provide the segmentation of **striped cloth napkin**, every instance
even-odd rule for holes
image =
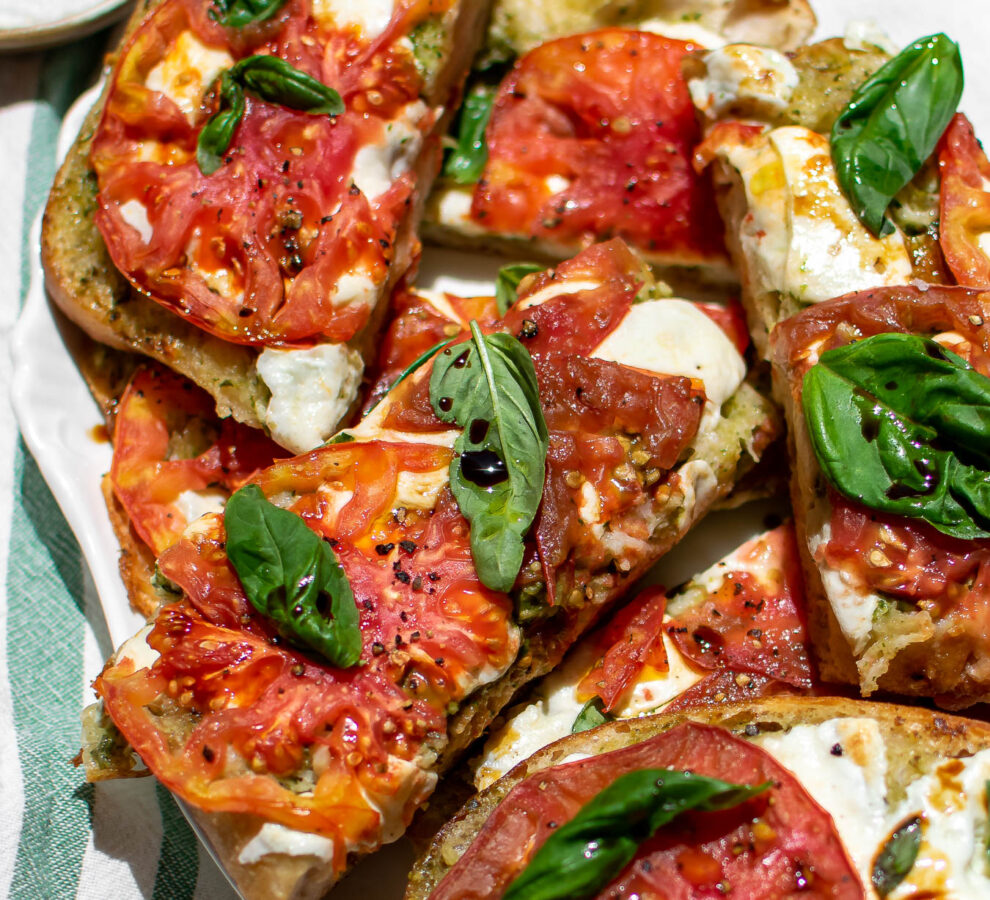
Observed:
[[[78,545],[18,431],[6,388],[0,401],[0,896],[26,900],[137,900],[142,897],[157,900],[230,900],[236,895],[199,843],[168,792],[150,778],[90,785],[72,761],[80,746],[80,709],[92,700],[90,685],[111,647],[102,612]],[[47,52],[0,57],[0,317],[4,353],[0,354],[0,384],[11,384],[9,337],[29,287],[30,228],[43,206],[56,166],[56,138],[64,111],[97,74],[107,37],[103,34]]]

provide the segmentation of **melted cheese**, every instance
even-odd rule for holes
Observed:
[[[131,660],[136,671],[143,668],[150,668],[159,657],[159,653],[148,645],[147,638],[154,626],[150,624],[145,626],[120,646],[114,657],[115,665],[119,665],[123,660]]]
[[[589,280],[585,281],[575,280],[569,281],[552,282],[538,291],[523,298],[517,302],[516,307],[520,310],[526,310],[540,305],[556,297],[579,293],[586,290],[593,290],[601,287],[601,282]]]
[[[238,862],[243,865],[250,865],[259,861],[265,856],[277,854],[292,856],[310,856],[318,858],[322,863],[330,863],[333,858],[334,843],[331,839],[317,834],[298,831],[277,823],[265,822],[260,829],[243,847],[238,857]]]
[[[786,56],[775,50],[747,44],[732,44],[713,50],[704,56],[705,77],[691,79],[688,86],[692,101],[698,110],[714,119],[738,106],[761,118],[771,118],[785,110],[799,81],[798,74]]]
[[[534,700],[516,709],[502,728],[493,732],[487,741],[475,769],[475,786],[480,790],[491,784],[520,762],[554,741],[570,734],[573,724],[585,703],[577,698],[577,686],[595,663],[595,651],[590,642],[584,641],[573,650],[562,667],[544,679]],[[669,671],[661,674],[649,668],[641,671],[626,699],[613,713],[619,718],[629,718],[655,712],[701,679],[704,675],[693,668],[664,633],[662,637],[669,662]]]
[[[792,728],[784,734],[769,733],[754,740],[797,777],[812,798],[832,816],[838,833],[867,890],[867,896],[873,900],[878,896],[870,884],[874,860],[892,832],[911,816],[921,815],[923,840],[915,863],[901,884],[888,896],[897,900],[914,896],[957,898],[990,898],[990,873],[986,861],[987,812],[984,800],[986,783],[990,775],[990,751],[984,750],[969,758],[944,761],[908,785],[903,799],[895,807],[887,801],[887,748],[878,724],[870,718],[846,718]]]
[[[151,239],[153,231],[146,208],[140,201],[132,199],[120,205],[119,210],[121,216],[126,223],[137,231],[143,243],[147,244]]]
[[[727,145],[719,151],[739,173],[746,191],[748,211],[742,223],[740,238],[757,284],[764,291],[788,295],[805,304],[816,303],[850,292],[886,285],[907,284],[913,277],[910,259],[899,231],[877,239],[859,222],[837,182],[827,138],[805,128],[790,126],[773,130],[756,146]]]
[[[423,139],[420,124],[429,112],[428,107],[419,99],[404,106],[395,119],[385,124],[383,137],[380,141],[362,146],[356,153],[351,177],[353,182],[370,200],[374,200],[390,188],[399,177],[409,170],[419,154]]]
[[[393,0],[361,0],[357,3],[352,0],[312,0],[312,14],[322,26],[343,29],[354,26],[361,31],[365,39],[370,41],[378,37],[388,25],[393,15]]]
[[[148,72],[145,82],[147,88],[160,92],[172,100],[189,119],[194,118],[199,109],[202,98],[208,88],[220,73],[233,65],[233,59],[226,51],[205,46],[191,31],[184,31],[176,39],[163,59]]]
[[[223,510],[227,496],[226,492],[219,490],[188,490],[181,493],[176,500],[176,506],[187,522],[191,522],[208,513],[219,513]]]
[[[363,359],[357,351],[342,344],[320,344],[311,348],[284,350],[265,348],[259,356],[257,363],[258,373],[272,393],[266,412],[266,424],[275,440],[294,453],[303,453],[320,445],[330,436],[356,400],[363,372]]]
[[[659,374],[680,375],[703,381],[707,402],[705,412],[716,415],[724,402],[738,389],[746,374],[745,362],[725,333],[713,320],[688,301],[677,299],[662,299],[635,304],[622,321],[594,351],[594,357],[619,363]]]
[[[887,809],[886,798],[886,746],[877,722],[871,718],[830,720],[819,725],[796,726],[784,734],[769,734],[759,737],[755,742],[795,775],[811,796],[832,816],[839,834],[865,885],[869,884],[874,855],[886,836]]]
[[[872,630],[874,617],[880,603],[880,597],[865,590],[857,584],[856,579],[844,570],[829,566],[820,558],[820,554],[831,538],[831,524],[826,521],[814,531],[809,528],[808,545],[809,552],[818,564],[825,592],[835,618],[853,653],[857,657],[866,649]]]
[[[332,304],[336,307],[342,307],[357,304],[372,307],[376,304],[381,288],[369,274],[359,271],[354,271],[341,275],[338,279],[331,297]]]
[[[854,20],[847,23],[843,39],[843,44],[847,49],[855,51],[872,51],[879,49],[893,56],[897,55],[899,48],[877,25],[873,20]]]

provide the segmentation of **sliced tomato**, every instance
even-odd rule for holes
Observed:
[[[938,150],[941,179],[940,196],[940,242],[946,261],[959,284],[975,287],[989,287],[990,281],[990,162],[975,135],[971,124],[964,114],[957,113],[942,137]]]
[[[680,65],[684,57],[698,46],[650,33],[611,28],[546,42],[522,57],[499,87],[487,133],[488,161],[473,195],[471,217],[479,226],[499,232],[521,234],[565,244],[586,244],[619,235],[640,249],[690,262],[723,257],[722,228],[709,183],[694,173],[691,160],[700,133]]]
[[[135,372],[118,405],[113,439],[114,453],[110,473],[111,484],[137,533],[157,556],[177,540],[188,523],[181,499],[187,492],[218,491],[225,496],[242,485],[257,471],[287,453],[259,431],[228,419],[217,420],[212,399],[202,390],[165,367],[143,366]]]
[[[249,604],[225,555],[222,518],[186,535],[161,557],[162,571],[183,588],[187,598],[160,611],[148,640],[159,655],[151,667],[137,671],[126,657],[109,664],[95,684],[109,713],[130,743],[163,782],[197,807],[213,811],[246,812],[335,839],[335,863],[342,868],[348,847],[377,841],[381,819],[368,798],[379,798],[407,821],[432,788],[427,747],[441,748],[448,709],[491,672],[504,670],[519,649],[510,601],[480,584],[472,562],[468,527],[448,491],[431,511],[393,513],[399,474],[431,472],[449,465],[450,450],[428,444],[340,444],[275,464],[256,480],[268,497],[294,496],[293,506],[317,532],[331,540],[354,593],[360,617],[363,647],[361,664],[342,671],[289,646]],[[339,501],[352,493],[366,513],[360,533],[344,527],[355,519]],[[310,773],[315,782],[304,795],[291,789],[292,779]]]
[[[750,342],[750,338],[744,311],[738,299],[733,298],[730,302],[723,304],[708,302],[696,302],[695,306],[715,322],[730,339],[740,354],[745,354]]]
[[[762,676],[801,688],[812,688],[814,679],[809,658],[803,583],[793,526],[787,523],[746,543],[734,553],[719,586],[703,601],[685,612],[673,616],[666,631],[684,656],[703,669],[725,669],[735,673]]]
[[[390,27],[368,44],[355,29],[338,31],[306,2],[294,2],[265,27],[227,30],[209,17],[210,5],[194,0],[166,0],[151,13],[126,44],[112,78],[105,108],[94,137],[91,157],[100,188],[95,218],[114,262],[137,289],[216,336],[239,343],[272,344],[350,339],[369,319],[370,307],[387,275],[398,222],[404,216],[415,178],[411,171],[398,176],[377,196],[366,196],[352,178],[359,149],[385,144],[391,120],[411,117],[409,140],[418,141],[432,128],[433,114],[418,101],[421,84],[412,51],[400,40],[404,28],[429,11],[425,2],[399,4]],[[341,116],[311,115],[249,96],[222,166],[207,176],[196,163],[197,138],[220,100],[208,83],[237,60],[255,54],[273,54],[341,93],[347,109]],[[193,95],[184,96],[183,84],[198,85]]]
[[[668,672],[668,662],[663,640],[663,623],[666,595],[662,588],[645,589],[630,603],[621,609],[595,637],[595,644],[601,648],[602,657],[578,685],[578,699],[584,701],[596,695],[602,699],[605,712],[611,712],[646,666],[659,673]]]
[[[716,813],[685,813],[642,845],[633,861],[597,897],[715,897],[724,893],[726,884],[740,897],[774,900],[802,895],[849,900],[862,900],[866,895],[830,816],[809,796],[797,779],[761,749],[721,729],[691,722],[639,743],[580,761],[543,770],[514,786],[431,896],[433,900],[499,898],[557,826],[569,821],[584,804],[624,773],[650,767],[668,767],[745,784],[773,783],[771,789],[735,808]]]
[[[990,563],[990,541],[966,541],[945,535],[921,520],[891,515],[868,509],[831,490],[829,496],[832,509],[830,538],[823,551],[825,560],[829,565],[855,573],[856,580],[871,591],[913,602],[930,601],[943,610],[950,608],[954,601],[966,593],[978,569]]]

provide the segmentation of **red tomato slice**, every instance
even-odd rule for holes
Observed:
[[[729,564],[719,587],[703,602],[685,613],[673,617],[666,630],[683,655],[703,669],[723,669],[767,677],[801,688],[811,688],[814,680],[809,658],[805,619],[804,589],[793,526],[789,523],[745,543],[734,555],[736,568]]]
[[[95,217],[114,262],[137,289],[216,336],[239,343],[271,344],[350,339],[363,327],[386,276],[398,224],[405,211],[415,180],[411,171],[399,176],[379,196],[365,196],[351,177],[360,147],[385,143],[388,124],[405,109],[412,118],[410,141],[424,136],[432,127],[433,113],[417,103],[421,84],[412,53],[398,39],[427,10],[425,1],[402,4],[384,34],[369,45],[354,31],[337,32],[322,27],[305,2],[293,2],[265,28],[225,29],[209,17],[210,5],[194,0],[166,0],[140,26],[122,52],[93,142],[92,161],[99,183],[99,204]],[[213,77],[236,60],[255,54],[273,54],[341,93],[347,109],[341,116],[310,115],[248,96],[244,115],[234,134],[223,166],[209,176],[201,173],[195,158],[198,134],[219,103],[215,90],[182,101],[165,92],[171,75],[174,84]],[[196,61],[196,43],[213,55],[214,62]],[[186,71],[175,71],[184,51]]]
[[[695,302],[695,305],[718,325],[730,339],[740,354],[745,354],[750,342],[750,337],[743,308],[737,299],[733,299],[725,305],[708,302]]]
[[[150,668],[135,672],[130,661],[111,662],[95,683],[111,717],[162,782],[198,807],[214,811],[246,812],[335,839],[335,864],[342,868],[348,845],[377,842],[380,817],[366,798],[380,797],[407,821],[432,788],[427,747],[442,748],[446,714],[485,673],[507,667],[519,648],[509,599],[480,585],[473,565],[467,525],[448,491],[431,514],[409,510],[400,517],[392,514],[399,473],[425,473],[449,465],[450,451],[430,444],[340,444],[273,465],[256,480],[268,497],[295,493],[293,506],[319,534],[332,539],[357,601],[363,642],[362,664],[342,671],[290,647],[249,604],[224,553],[222,519],[185,536],[161,557],[162,571],[185,591],[186,599],[160,611],[148,642],[160,655]],[[354,519],[331,499],[335,491],[360,491],[368,483],[373,496],[361,494],[365,526],[359,533],[342,528]],[[166,734],[160,719],[178,706],[195,711],[191,729]],[[304,763],[311,764],[316,782],[311,794],[300,795],[287,786]]]
[[[809,796],[797,780],[765,751],[721,729],[688,722],[668,732],[629,747],[539,772],[514,786],[431,896],[431,900],[492,900],[499,897],[557,826],[570,820],[583,805],[622,774],[649,767],[668,767],[749,785],[772,781],[769,791],[733,809],[717,813],[687,813],[641,846],[635,860],[597,897],[720,897],[719,884],[728,885],[738,897],[783,900],[808,890],[809,896],[862,900],[866,895],[830,816]]]
[[[675,258],[682,263],[724,257],[721,224],[710,185],[692,170],[692,155],[700,134],[681,68],[683,57],[698,46],[648,33],[611,28],[546,42],[521,58],[499,88],[487,132],[488,161],[474,193],[471,215],[476,224],[494,231],[526,235],[564,244],[586,244],[619,235],[642,250]]]
[[[177,540],[188,523],[179,501],[184,492],[219,488],[226,494],[243,485],[255,472],[287,454],[261,432],[229,419],[217,420],[212,399],[204,391],[164,367],[146,366],[137,369],[119,403],[114,430],[114,453],[110,473],[111,483],[136,532],[157,556]]]
[[[940,244],[947,263],[959,284],[976,287],[990,287],[990,258],[980,240],[990,233],[990,162],[975,136],[971,123],[963,114],[957,113],[942,137],[938,151],[941,177],[940,200]]]
[[[602,699],[605,712],[610,712],[647,665],[660,673],[668,671],[668,660],[663,641],[663,621],[666,599],[664,589],[652,587],[641,592],[637,598],[618,612],[596,637],[595,642],[602,650],[601,659],[578,685],[578,698],[583,701],[597,695]]]

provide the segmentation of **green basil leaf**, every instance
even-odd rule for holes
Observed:
[[[886,216],[887,207],[895,195],[913,178],[933,151],[956,110],[963,89],[963,70],[958,46],[942,33],[917,40],[884,65],[858,88],[849,104],[834,123],[831,138],[831,151],[839,182],[860,220],[875,236],[892,232],[894,228]]]
[[[284,6],[287,0],[214,0],[215,9],[211,8],[209,13],[210,17],[227,27],[238,28],[251,24],[269,20]]]
[[[329,446],[354,442],[355,440],[354,436],[346,431],[342,431],[326,442],[325,446]]]
[[[338,92],[303,72],[279,57],[271,55],[254,55],[238,61],[229,71],[232,79],[263,100],[315,115],[322,114],[334,116],[344,112],[344,104]]]
[[[517,289],[522,279],[530,274],[542,271],[546,267],[535,263],[523,262],[500,267],[496,280],[496,303],[499,315],[504,316],[508,310],[517,301]]]
[[[430,385],[431,405],[441,421],[455,423],[465,429],[454,444],[455,455],[450,465],[451,488],[463,515],[470,521],[472,556],[481,581],[492,590],[509,591],[514,584],[523,560],[523,540],[536,514],[542,495],[549,438],[539,399],[535,370],[528,352],[516,338],[500,332],[484,337],[475,321],[470,322],[472,339],[444,349],[435,360]]]
[[[689,810],[712,811],[734,807],[768,789],[771,782],[753,786],[737,785],[687,772],[656,768],[631,772],[621,776],[582,807],[575,817],[552,833],[504,894],[503,900],[575,900],[593,896],[630,862],[641,844],[681,813]]]
[[[582,732],[614,720],[614,716],[604,712],[604,703],[600,697],[594,696],[581,709],[572,726],[571,734]]]
[[[243,116],[245,108],[245,97],[242,87],[230,77],[229,72],[224,72],[220,79],[220,105],[218,110],[206,123],[197,137],[197,163],[203,175],[210,175],[220,167],[237,127]]]
[[[458,117],[456,147],[446,156],[443,169],[443,175],[461,185],[473,184],[478,181],[487,161],[488,155],[485,133],[492,111],[497,87],[486,84],[478,84],[471,89],[463,101]]]
[[[944,533],[967,540],[990,536],[990,380],[969,366],[963,359],[930,339],[900,333],[879,335],[822,353],[819,362],[805,374],[802,401],[814,453],[827,478],[841,493],[873,509],[923,519]]]
[[[875,860],[872,872],[871,880],[878,894],[882,897],[886,897],[903,881],[914,865],[920,848],[922,837],[920,817],[915,816],[903,823],[889,838]]]
[[[350,585],[330,545],[309,528],[301,517],[269,502],[257,485],[248,485],[234,493],[227,503],[224,515],[227,554],[253,607],[272,620],[287,639],[323,656],[334,666],[345,668],[355,665],[360,659],[362,643],[358,612]]]

